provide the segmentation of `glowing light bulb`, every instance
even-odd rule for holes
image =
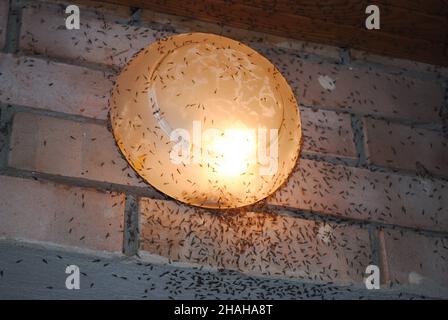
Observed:
[[[253,130],[245,129],[228,129],[221,135],[214,137],[213,141],[209,142],[206,148],[209,153],[213,158],[214,162],[214,169],[220,174],[226,177],[235,177],[247,173],[256,160],[256,147],[255,134]]]
[[[279,71],[264,57],[242,43],[218,35],[199,33],[193,33],[173,36],[156,42],[139,52],[128,64],[117,78],[110,100],[110,117],[114,136],[118,146],[129,163],[143,179],[160,191],[180,201],[197,206],[216,208],[232,208],[245,206],[256,202],[270,195],[286,180],[296,163],[299,153],[301,134],[300,116],[293,92]]]

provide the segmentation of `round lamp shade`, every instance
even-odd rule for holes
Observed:
[[[300,116],[295,98],[287,82],[272,63],[252,49],[241,43],[219,35],[200,33],[192,33],[173,36],[154,43],[137,54],[117,78],[110,100],[110,114],[114,137],[123,155],[140,176],[155,188],[173,198],[192,205],[211,208],[236,208],[254,203],[270,195],[284,182],[294,167],[298,157],[301,137]]]

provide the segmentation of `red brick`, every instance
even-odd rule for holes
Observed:
[[[24,50],[61,58],[78,59],[94,63],[104,64],[110,66],[124,66],[136,52],[158,39],[168,36],[169,33],[136,26],[132,26],[106,21],[102,15],[92,13],[86,9],[81,9],[80,30],[67,30],[65,26],[66,12],[52,6],[45,6],[39,7],[31,6],[24,9],[22,15],[22,23],[20,39],[20,47]]]
[[[431,130],[419,129],[404,125],[378,120],[366,118],[364,121],[364,126],[366,141],[366,147],[368,159],[370,163],[382,166],[412,170],[417,170],[423,174],[426,170],[434,174],[448,176],[448,140],[439,132]]]
[[[177,33],[199,32],[214,33],[240,41],[255,49],[270,47],[284,48],[297,50],[297,53],[305,55],[309,54],[318,55],[334,61],[339,61],[339,57],[340,49],[336,47],[319,44],[300,41],[295,39],[277,36],[260,32],[227,26],[222,27],[215,24],[188,18],[159,13],[149,10],[144,10],[141,19],[143,24],[147,23],[160,24],[167,29],[174,29]]]
[[[176,30],[176,33],[201,32],[219,34],[226,37],[240,41],[255,49],[270,47],[286,48],[295,50],[299,53],[304,55],[309,54],[318,55],[334,61],[339,61],[340,49],[336,47],[301,41],[295,39],[278,36],[255,31],[227,26],[223,27],[215,24],[183,17],[160,13],[144,9],[141,16],[141,22],[145,25],[147,24],[160,25],[165,29]]]
[[[0,50],[4,47],[5,43],[6,35],[6,31],[8,19],[9,5],[9,1],[7,0],[0,0]]]
[[[448,290],[448,237],[436,236],[429,236],[409,231],[388,230],[384,230],[384,240],[386,260],[389,278],[392,283],[396,283],[419,286],[435,289],[443,288]]]
[[[298,102],[305,105],[321,106],[363,114],[368,114],[407,119],[417,122],[441,122],[439,112],[444,102],[444,91],[439,82],[433,81],[425,81],[399,75],[392,75],[362,68],[359,69],[351,66],[315,62],[301,59],[291,51],[267,49],[263,51],[279,69],[289,82],[295,91]],[[334,90],[324,89],[318,81],[321,76],[327,76],[336,81]]]
[[[82,17],[89,16],[95,16],[99,19],[108,21],[123,21],[128,22],[130,18],[130,7],[125,4],[121,5],[113,3],[106,3],[101,1],[93,0],[77,0],[76,3],[82,13]],[[70,5],[75,4],[70,0],[40,0],[39,3],[29,3],[25,4],[25,8],[32,7],[36,8],[37,6],[42,11],[53,8],[54,9],[56,4],[59,8],[63,8],[64,13],[65,12],[65,8]]]
[[[2,154],[3,150],[5,147],[5,143],[7,140],[7,139],[4,133],[3,134],[3,130],[0,130],[0,157]]]
[[[28,113],[19,113],[14,116],[9,156],[9,167],[65,176],[81,178],[119,184],[147,187],[145,183],[140,182],[136,175],[123,158],[115,144],[112,133],[107,130],[105,126],[99,124],[78,122]]]
[[[369,238],[367,230],[353,225],[343,225],[305,220],[293,217],[266,213],[244,212],[213,212],[177,204],[170,201],[147,199],[141,199],[139,206],[140,210],[141,250],[166,257],[172,260],[241,271],[247,273],[298,278],[316,281],[362,282],[363,273],[370,260]]]
[[[141,15],[140,20],[141,26],[147,26],[158,29],[169,30],[174,33],[181,33],[200,32],[218,34],[222,34],[222,26],[212,23],[193,19],[193,18],[179,16],[173,15],[157,12],[147,9],[143,9]]]
[[[317,56],[322,57],[330,61],[335,62],[340,60],[340,48],[326,45],[302,41],[295,39],[283,37],[256,31],[224,26],[222,33],[223,36],[226,36],[244,43],[255,49],[276,48],[290,49],[296,54],[304,57],[310,55],[315,57]]]
[[[369,220],[412,227],[448,231],[448,216],[445,211],[448,206],[448,184],[442,180],[413,177],[389,173],[373,172],[369,170],[338,165],[317,161],[301,159],[286,184],[283,186],[268,199],[268,203],[293,208],[313,211],[325,214],[348,217],[356,219]]]
[[[116,251],[122,251],[123,236],[122,232],[124,217],[124,194],[109,192],[100,192],[96,190],[55,184],[50,182],[43,182],[14,177],[0,176],[0,237],[50,242],[62,245],[81,247],[99,250]]]
[[[303,142],[303,151],[313,153],[325,154],[335,156],[339,156],[351,158],[357,158],[356,149],[354,143],[354,138],[351,126],[351,115],[338,113],[333,111],[319,110],[315,110],[308,108],[301,108],[300,112],[302,124]]]
[[[352,49],[350,49],[350,56],[353,63],[363,64],[364,63],[374,63],[378,64],[383,65],[387,68],[391,69],[394,67],[400,69],[404,71],[416,71],[424,73],[432,73],[435,77],[439,74],[444,77],[448,77],[448,68],[409,60],[384,56],[373,54],[363,51]]]
[[[21,105],[71,114],[82,115],[95,118],[103,119],[107,118],[109,92],[112,87],[111,74],[76,66],[47,61],[40,59],[25,57],[17,57],[7,54],[0,54],[0,98],[1,102]]]
[[[2,123],[1,114],[2,110],[0,108],[0,157],[3,158],[4,151],[6,153],[5,149],[6,150],[7,149],[6,145],[7,137],[5,133],[6,133],[4,127]]]

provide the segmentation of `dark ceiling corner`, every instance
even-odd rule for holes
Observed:
[[[444,0],[381,0],[377,1],[343,0],[318,1],[312,0],[232,0],[205,0],[201,1],[191,0],[101,0],[99,1],[149,9],[157,12],[193,18],[204,21],[267,33],[312,42],[362,50],[372,53],[418,61],[438,65],[448,66],[448,2]],[[380,7],[381,30],[367,30],[364,25],[367,15],[364,10],[372,3]]]

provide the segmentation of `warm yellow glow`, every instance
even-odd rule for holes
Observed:
[[[298,159],[301,136],[300,118],[296,101],[293,92],[279,71],[265,58],[252,49],[236,41],[213,34],[194,33],[173,36],[152,44],[137,54],[123,70],[118,77],[110,99],[110,116],[114,137],[123,155],[142,178],[158,190],[180,201],[199,206],[214,208],[232,208],[252,204],[268,196],[284,183]]]
[[[220,174],[226,177],[235,177],[246,173],[250,167],[256,160],[256,146],[255,135],[253,131],[246,129],[230,129],[225,132],[212,138],[212,141],[203,141],[206,145],[206,149],[211,159],[213,168]]]

